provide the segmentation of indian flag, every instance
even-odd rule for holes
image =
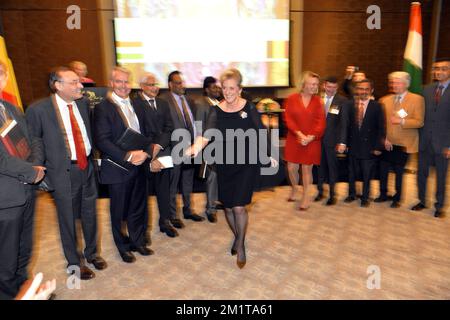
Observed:
[[[411,2],[410,21],[408,38],[404,54],[404,71],[408,72],[411,76],[411,84],[409,90],[412,92],[420,94],[422,91],[422,29],[421,6],[420,2]]]

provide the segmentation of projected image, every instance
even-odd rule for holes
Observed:
[[[116,15],[115,22],[116,55],[118,64],[130,69],[134,75],[134,87],[138,86],[136,82],[144,72],[153,72],[158,76],[162,87],[167,87],[167,75],[175,69],[183,72],[187,87],[201,87],[205,77],[210,75],[218,77],[223,70],[230,67],[237,67],[244,75],[244,86],[289,86],[289,0],[130,0],[115,0]]]

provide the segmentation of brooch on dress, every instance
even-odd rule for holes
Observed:
[[[245,111],[241,111],[240,113],[240,117],[243,119],[247,118],[247,113]]]

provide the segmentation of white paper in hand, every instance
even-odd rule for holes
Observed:
[[[401,109],[397,112],[397,114],[398,116],[403,119],[407,117],[408,115],[408,114],[403,108]]]
[[[164,169],[169,168],[173,168],[173,160],[171,156],[162,156],[164,157],[160,157],[156,159],[160,162]]]

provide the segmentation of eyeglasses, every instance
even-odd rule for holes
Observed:
[[[70,85],[77,85],[81,83],[80,80],[66,81],[61,80],[57,80],[57,82],[64,83],[66,83]]]
[[[448,67],[432,67],[432,71],[446,71],[450,70],[450,68]]]
[[[141,85],[145,86],[150,87],[158,87],[159,85],[159,83],[144,83]]]

